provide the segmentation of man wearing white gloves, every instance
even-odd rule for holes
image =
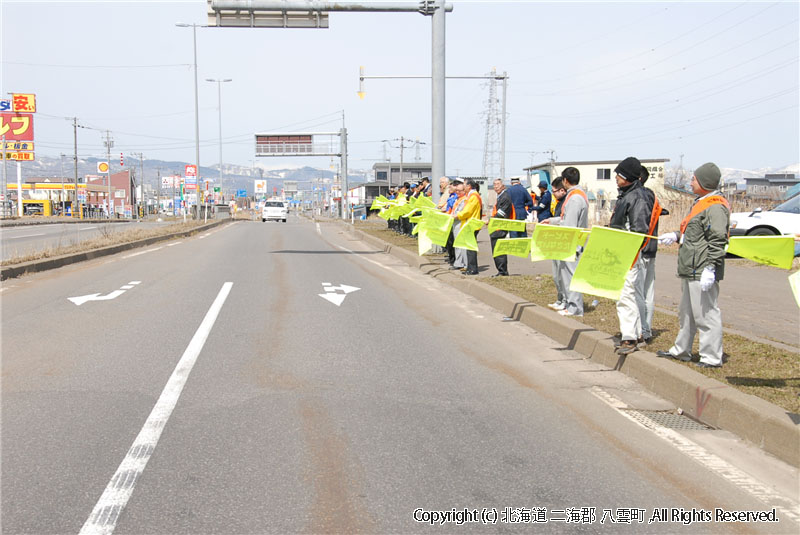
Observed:
[[[657,352],[658,357],[673,358],[686,362],[691,360],[691,351],[695,333],[699,331],[699,361],[696,366],[706,368],[717,368],[722,366],[722,325],[721,314],[718,306],[719,282],[723,278],[725,250],[728,241],[730,208],[728,203],[717,190],[721,176],[719,168],[714,163],[705,163],[695,171],[691,185],[693,191],[698,197],[689,214],[681,223],[679,232],[670,232],[659,237],[659,244],[668,245],[679,242],[677,277],[682,278],[682,297],[679,309],[680,329],[673,346],[667,352],[661,351]]]

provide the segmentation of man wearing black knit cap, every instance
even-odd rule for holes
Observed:
[[[680,329],[673,346],[666,352],[660,351],[656,353],[660,357],[677,359],[685,362],[691,360],[691,352],[695,334],[699,332],[699,361],[696,366],[706,368],[717,368],[722,366],[723,358],[722,338],[723,334],[721,315],[718,305],[719,283],[723,278],[725,250],[727,244],[730,221],[730,206],[717,189],[721,178],[721,171],[714,163],[706,163],[696,169],[691,184],[692,190],[698,197],[689,214],[681,223],[679,232],[669,232],[659,237],[659,244],[669,245],[679,241],[678,260],[678,276],[682,281],[682,296],[678,314]]]
[[[612,228],[643,234],[647,233],[653,206],[639,179],[642,172],[642,166],[639,160],[633,157],[628,157],[615,167],[616,179],[619,193],[609,225]],[[641,262],[638,256],[628,273],[619,299],[616,305],[622,341],[616,353],[624,355],[637,350],[637,340],[641,337],[641,320],[636,297],[636,285],[641,267]]]

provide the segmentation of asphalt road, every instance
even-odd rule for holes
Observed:
[[[27,225],[0,228],[1,257],[3,261],[14,257],[28,255],[44,250],[77,244],[107,233],[116,233],[128,231],[134,229],[147,229],[170,224],[166,222],[158,222],[152,221],[121,223],[63,223]]]
[[[122,534],[528,532],[717,532],[798,533],[797,472],[720,431],[678,431],[692,445],[680,447],[632,421],[613,405],[615,399],[637,409],[671,409],[619,373],[601,368],[531,329],[503,319],[496,311],[340,232],[338,225],[317,225],[291,216],[289,223],[237,222],[198,236],[8,281],[2,287],[2,533],[118,533]],[[776,506],[779,523],[650,522],[656,508],[670,508],[669,515],[701,510],[771,511]],[[431,511],[486,511],[497,523],[429,524]],[[512,523],[506,508],[524,508],[519,518],[530,520],[531,508],[544,508],[548,524]],[[623,523],[635,508],[643,522]],[[568,508],[576,508],[575,522],[566,522]]]

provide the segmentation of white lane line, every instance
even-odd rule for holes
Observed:
[[[135,253],[123,256],[122,258],[125,259],[133,257],[151,252],[159,250],[163,248],[163,246],[162,246],[154,248],[150,249],[149,249]]]
[[[207,339],[221,309],[231,290],[233,282],[225,282],[182,356],[145,423],[117,470],[111,479],[89,517],[81,529],[80,534],[100,534],[109,535],[113,533],[120,515],[133,492],[136,483],[146,466],[155,449],[161,434],[181,394],[190,373]]]
[[[344,247],[336,245],[336,247],[353,255],[361,259],[371,263],[381,268],[389,271],[393,271],[396,275],[400,275],[408,280],[415,280],[410,276],[406,274],[396,270],[389,266],[384,265],[376,261],[361,255],[356,254],[355,252]]]
[[[700,464],[771,507],[775,507],[782,515],[796,522],[800,521],[800,505],[787,498],[776,493],[775,491],[683,435],[648,419],[637,419],[629,412],[626,404],[611,394],[596,386],[591,388],[591,393],[629,419],[670,443],[680,451]]]
[[[136,285],[137,285],[141,283],[141,281],[131,281],[127,284]]]
[[[91,227],[80,228],[79,231],[83,231],[98,228],[95,226],[89,226]]]
[[[177,245],[183,243],[182,241],[178,241],[178,242],[171,243],[166,245],[167,247],[171,247],[175,245]]]
[[[132,285],[124,285],[120,288],[126,290],[134,288],[134,286]]]
[[[26,238],[31,237],[42,236],[46,234],[44,233],[38,233],[36,234],[31,234],[13,237],[4,238],[4,239],[9,240]]]
[[[321,235],[321,228],[319,223],[316,223],[316,230],[319,235]]]

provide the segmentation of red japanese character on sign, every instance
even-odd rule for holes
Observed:
[[[12,94],[13,107],[13,111],[27,113],[36,113],[35,94]]]
[[[32,114],[3,113],[0,116],[0,136],[5,136],[6,141],[34,141],[33,118]]]

